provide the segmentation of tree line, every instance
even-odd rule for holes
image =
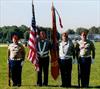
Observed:
[[[0,43],[4,43],[11,42],[12,35],[14,34],[18,34],[19,38],[24,39],[26,41],[28,41],[29,37],[30,28],[24,25],[19,26],[19,27],[14,25],[12,26],[6,26],[0,27]],[[68,29],[67,32],[69,34],[79,34],[83,31],[85,31],[89,33],[90,34],[100,34],[100,27],[96,27],[94,26],[90,28],[89,29],[81,27],[80,27],[76,29]],[[51,34],[52,29],[47,27],[43,27],[37,26],[38,31],[44,30],[46,33],[48,37],[49,39]],[[59,33],[58,36],[59,38]]]
[[[10,42],[8,43],[12,42],[12,36],[15,34],[17,34],[20,39],[25,39],[23,40],[28,41],[29,37],[30,27],[28,27],[24,25],[19,26],[19,27],[14,25],[12,26],[6,26],[0,27],[0,43],[5,43]],[[40,30],[44,30],[48,32],[46,33],[49,34],[49,32],[51,29],[52,28],[48,28],[44,27],[46,28],[37,26],[37,28],[40,32]]]

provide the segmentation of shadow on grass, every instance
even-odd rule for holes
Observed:
[[[90,86],[88,87],[84,87],[85,88],[87,89],[92,88],[100,88],[100,86]],[[84,88],[82,87],[78,87],[80,86],[74,85],[72,85],[71,88],[80,88],[78,89],[82,88]]]
[[[24,84],[21,86],[29,86],[40,87],[60,87],[60,85],[51,85],[45,86],[41,85],[43,86],[31,85],[24,85]]]
[[[26,87],[30,86],[37,87],[62,87],[59,85],[53,85],[43,86],[31,85],[23,85],[21,86],[26,86]],[[75,88],[79,89],[84,87],[80,87],[76,85],[73,85],[70,87],[67,88],[74,88],[77,89]],[[100,86],[90,86],[85,89],[94,88],[100,88]]]

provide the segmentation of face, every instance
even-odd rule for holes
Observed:
[[[68,34],[67,33],[63,33],[62,35],[62,39],[63,41],[67,41],[68,38]]]
[[[40,34],[40,39],[44,40],[46,37],[46,36],[45,32],[41,31]]]
[[[18,43],[18,37],[13,37],[12,39],[13,43]]]
[[[81,36],[81,38],[84,42],[86,40],[87,36],[87,34],[86,33],[82,33]]]

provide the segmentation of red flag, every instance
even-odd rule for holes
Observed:
[[[58,62],[58,58],[57,45],[57,33],[56,20],[55,9],[53,5],[52,6],[52,22],[53,34],[52,35],[53,47],[51,51],[51,74],[54,79],[55,80],[56,80],[59,74],[59,69]]]
[[[62,23],[61,18],[56,8],[54,8],[59,18],[60,27],[63,28],[63,27]]]
[[[39,67],[38,63],[37,52],[36,46],[37,42],[36,43],[37,37],[37,33],[36,26],[35,15],[33,1],[32,4],[32,15],[33,13],[31,26],[30,33],[29,41],[29,45],[30,51],[29,49],[28,59],[35,65],[35,69],[38,71],[39,71]]]

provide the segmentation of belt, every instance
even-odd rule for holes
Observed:
[[[82,57],[87,57],[85,58],[90,57],[91,57],[91,55],[87,55],[89,56],[79,56]]]
[[[67,60],[73,57],[71,56],[66,56],[64,57],[60,57],[60,59],[65,59]]]
[[[72,58],[72,56],[65,56],[65,58]]]
[[[44,52],[42,53],[43,52],[38,52],[38,54],[42,56],[43,55],[45,55],[49,53],[49,51]]]
[[[41,58],[44,58],[49,56],[50,55],[46,55],[42,56],[40,55]]]
[[[23,58],[19,58],[13,59],[15,58],[10,58],[10,60],[21,60]]]

